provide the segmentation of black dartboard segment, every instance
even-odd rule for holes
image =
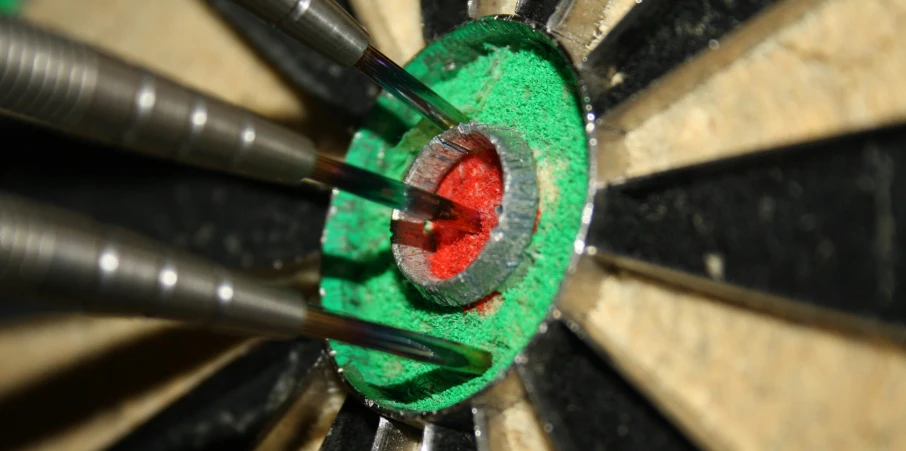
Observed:
[[[706,279],[780,296],[789,300],[880,321],[906,326],[906,258],[906,205],[902,200],[906,194],[906,124],[756,154],[726,161],[685,168],[611,187],[597,194],[595,216],[587,242],[602,251],[697,275]]]
[[[601,114],[646,88],[654,81],[700,52],[719,43],[722,37],[775,2],[777,0],[645,0],[617,26],[589,56],[585,67],[603,81],[602,86],[593,88],[595,110]]]
[[[344,403],[321,446],[321,451],[339,451],[366,450],[370,449],[374,441],[379,421],[379,416],[358,401],[350,397]]]
[[[553,322],[548,329],[525,353],[526,362],[517,366],[530,398],[545,430],[560,450],[692,450],[694,446],[612,367],[561,323]]]
[[[423,36],[426,42],[429,43],[444,35],[460,24],[465,22],[469,19],[468,12],[468,1],[464,0],[422,0],[421,5]]]
[[[465,430],[453,429],[434,424],[426,426],[423,433],[422,442],[422,449],[425,451],[472,451],[476,450],[476,443],[474,434],[472,429]]]
[[[546,24],[557,8],[561,4],[566,4],[573,0],[520,0],[517,4],[515,13],[522,17],[529,19],[542,25]]]

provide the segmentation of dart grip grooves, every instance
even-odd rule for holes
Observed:
[[[296,183],[310,174],[315,157],[314,145],[307,138],[240,108],[210,97],[83,45],[11,18],[0,18],[0,110],[68,131],[87,138],[121,146],[152,156],[273,182]]]
[[[251,278],[131,233],[97,223],[89,218],[0,193],[0,291],[10,291],[67,304],[85,312],[145,316],[202,323],[245,330],[268,335],[298,335],[306,318],[306,306],[301,296],[292,290],[261,284]]]
[[[354,18],[341,7],[332,0],[233,0],[234,2],[284,33],[343,66],[352,66],[361,58],[369,44],[369,35]]]

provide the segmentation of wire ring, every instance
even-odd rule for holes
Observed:
[[[462,150],[478,148],[494,149],[499,159],[503,174],[503,191],[497,225],[491,230],[490,237],[477,257],[466,269],[448,279],[441,279],[430,272],[431,236],[425,232],[424,221],[397,210],[392,213],[392,252],[395,260],[404,275],[426,298],[444,306],[461,306],[470,304],[494,292],[522,264],[524,252],[530,243],[534,228],[539,198],[538,184],[532,152],[523,139],[513,130],[481,124],[473,121],[450,129],[435,137],[426,145],[411,166],[403,181],[434,193],[443,178],[465,154]]]

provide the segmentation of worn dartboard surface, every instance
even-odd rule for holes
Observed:
[[[567,105],[532,104],[549,80],[510,96],[544,118],[540,125],[516,119],[507,126],[566,129],[576,153],[553,153],[542,135],[532,135],[532,149],[561,159],[540,165],[558,194],[575,196],[540,224],[564,235],[567,248],[542,247],[560,262],[546,270],[554,285],[534,293],[545,301],[519,325],[525,332],[498,354],[493,374],[455,393],[415,386],[431,379],[393,378],[400,395],[374,402],[379,383],[337,377],[336,366],[363,357],[341,347],[329,356],[323,342],[304,340],[247,345],[236,353],[237,338],[152,328],[89,361],[25,366],[0,379],[0,419],[15,426],[0,441],[13,447],[48,445],[47,438],[81,427],[78,418],[89,418],[115,431],[81,448],[148,449],[504,450],[511,449],[898,449],[906,446],[902,406],[906,404],[906,252],[906,178],[906,82],[906,44],[897,31],[906,20],[906,0],[397,0],[377,3],[362,0],[343,4],[366,25],[379,47],[433,86],[455,103],[469,103],[481,120],[509,120],[481,102],[503,102],[509,92],[492,93],[495,87],[529,86],[517,77],[543,77],[528,69],[530,62],[494,52],[516,52],[535,41],[556,56]],[[5,119],[0,125],[5,141],[24,155],[0,165],[0,189],[73,209],[242,269],[268,268],[317,296],[317,269],[324,271],[325,307],[345,308],[332,291],[369,252],[368,239],[385,239],[385,229],[354,241],[354,252],[336,243],[336,209],[323,231],[330,206],[344,208],[344,198],[317,189],[283,190],[121,154]],[[307,102],[325,113],[306,129],[325,147],[340,149],[355,132],[348,158],[359,165],[371,164],[362,146],[378,146],[367,125],[393,105],[356,72],[341,69],[253,19],[225,0],[208,0],[209,19],[228,26],[240,37],[229,44],[251,48]],[[494,28],[485,54],[513,64],[473,85],[457,83],[442,55],[446,38],[474,27]],[[66,341],[44,307],[2,300],[0,312],[10,325],[0,330],[3,358],[34,340]],[[66,10],[52,0],[34,1],[24,14],[93,37],[64,18]],[[124,361],[146,364],[143,356],[157,353],[162,370],[135,376]],[[217,358],[222,363],[161,389],[167,381]],[[97,8],[141,2],[91,0]],[[20,385],[32,367],[49,371]],[[404,158],[386,171],[399,177],[405,168]],[[109,378],[111,390],[82,383]],[[135,401],[144,390],[163,402]],[[135,12],[114,9],[112,23]],[[38,338],[22,331],[56,330]],[[112,343],[120,332],[101,332]],[[120,419],[130,408],[144,413]]]

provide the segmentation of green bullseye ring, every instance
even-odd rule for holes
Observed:
[[[322,305],[329,310],[396,327],[413,330],[486,349],[494,355],[494,366],[478,377],[466,377],[434,366],[331,341],[336,362],[350,386],[379,407],[401,413],[420,413],[444,409],[468,399],[501,375],[528,343],[551,308],[574,255],[588,193],[588,146],[576,84],[569,62],[547,37],[523,23],[508,20],[486,19],[465,24],[423,50],[405,68],[475,121],[517,129],[533,151],[538,172],[540,221],[527,251],[527,264],[501,287],[499,296],[479,308],[443,307],[426,300],[404,277],[393,261],[390,239],[391,210],[340,192],[334,196],[323,239]],[[385,93],[353,140],[346,159],[349,163],[401,180],[422,147],[440,131]]]

